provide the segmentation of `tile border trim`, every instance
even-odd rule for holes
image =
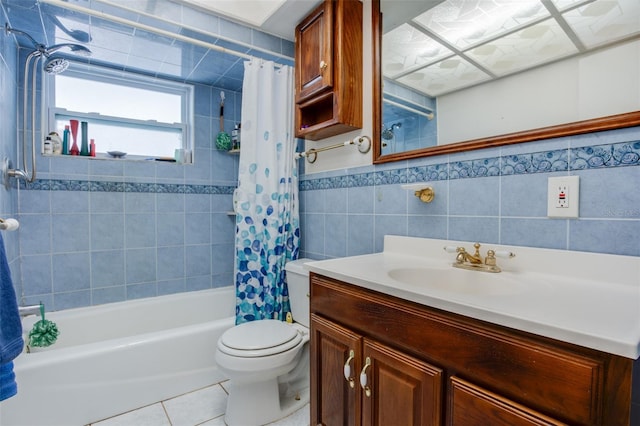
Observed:
[[[629,166],[640,166],[640,140],[626,142],[553,150],[530,153],[507,155],[469,160],[456,161],[420,166],[414,166],[330,177],[301,179],[300,184],[301,191],[369,186],[473,178],[496,176],[504,176],[568,171]]]
[[[56,179],[39,179],[32,183],[26,184],[22,181],[20,183],[20,189],[26,190],[57,191],[119,192],[128,193],[161,193],[184,194],[198,194],[202,195],[211,194],[233,194],[236,186],[220,185],[209,185],[162,183],[148,183],[101,181],[70,180]]]

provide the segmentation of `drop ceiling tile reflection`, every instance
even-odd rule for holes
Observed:
[[[548,11],[539,0],[451,0],[440,4],[417,17],[415,21],[461,50],[483,42],[539,19],[550,16]]]
[[[575,9],[563,14],[564,18],[587,48],[591,48],[634,35],[640,35],[640,0],[600,0]]]
[[[489,80],[490,76],[467,61],[460,57],[456,56],[442,61],[397,79],[398,82],[405,85],[420,91],[430,96],[434,96],[471,86],[478,83]]]
[[[384,34],[382,43],[383,75],[388,76],[394,76],[422,65],[435,62],[453,54],[452,51],[409,24],[404,24],[385,34]]]
[[[551,0],[556,9],[560,11],[564,11],[577,5],[594,1],[595,0]]]
[[[524,69],[529,68],[552,61],[559,58],[578,53],[578,49],[556,21],[551,18],[540,23],[500,38],[471,50],[464,53],[493,73],[499,76],[509,74]]]

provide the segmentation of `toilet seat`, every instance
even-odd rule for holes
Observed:
[[[232,356],[250,358],[269,356],[287,351],[298,345],[302,340],[302,336],[295,327],[278,320],[261,320],[240,324],[224,332],[218,342],[218,349],[222,352]]]

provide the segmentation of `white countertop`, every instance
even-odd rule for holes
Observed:
[[[463,246],[473,254],[473,243],[394,236],[385,236],[384,252],[375,254],[349,257],[307,263],[305,267],[315,273],[428,306],[551,338],[634,359],[640,357],[640,257],[635,257],[512,246],[484,245],[480,250],[483,257],[488,249],[513,251],[517,256],[512,259],[498,259],[498,265],[504,270],[499,273],[462,270],[451,266],[457,255],[443,251],[445,245]],[[410,273],[411,277],[424,273],[424,283],[391,278],[397,271]]]

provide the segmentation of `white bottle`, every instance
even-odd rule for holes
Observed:
[[[46,155],[50,155],[53,153],[52,142],[50,135],[45,138],[43,152]]]
[[[52,154],[57,155],[61,155],[62,153],[62,141],[58,134],[55,132],[50,132],[49,136],[51,140],[51,146]]]
[[[238,125],[236,124],[234,129],[233,129],[231,133],[232,145],[232,150],[236,150],[239,149],[239,134]]]

